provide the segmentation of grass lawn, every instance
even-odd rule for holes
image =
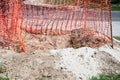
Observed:
[[[114,11],[120,11],[120,5],[113,5],[112,3],[111,8],[111,10]]]
[[[9,80],[9,78],[6,78],[0,77],[0,80]]]
[[[97,76],[93,76],[92,78],[89,79],[92,80],[120,80],[120,74],[109,75],[101,74]]]
[[[120,40],[120,36],[114,36],[115,39]]]

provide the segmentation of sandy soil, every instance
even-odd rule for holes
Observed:
[[[4,70],[2,74],[1,72],[0,75],[1,76],[5,77],[6,76],[10,78],[10,80],[86,80],[82,78],[84,77],[76,78],[75,74],[72,73],[72,71],[67,70],[67,67],[57,67],[56,68],[56,64],[60,64],[58,65],[59,66],[64,63],[62,63],[58,62],[62,60],[61,55],[57,54],[51,54],[50,51],[38,50],[31,50],[25,53],[19,54],[21,53],[17,53],[11,50],[8,50],[0,48],[0,63],[1,63]],[[99,67],[96,68],[99,70],[101,71],[97,73],[101,73],[111,74],[116,73],[120,73],[120,62],[111,55],[104,51],[100,51],[96,52],[89,58],[93,59],[91,58],[95,59],[98,63]],[[116,44],[117,44],[117,42],[113,43]],[[84,63],[87,64],[91,64],[89,63]],[[118,46],[119,47],[120,49],[120,46]],[[71,58],[70,60],[72,60]],[[69,54],[68,55],[69,57]]]
[[[109,53],[104,50],[108,50],[107,49],[101,50],[96,50],[100,48],[88,48],[85,49],[84,47],[77,49],[72,49],[70,52],[69,49],[70,45],[69,40],[70,40],[70,36],[69,34],[65,35],[56,35],[52,36],[48,35],[37,35],[26,33],[25,32],[24,39],[25,40],[27,45],[27,49],[26,53],[20,53],[14,52],[12,48],[9,50],[5,49],[7,48],[7,46],[3,49],[4,48],[0,47],[0,66],[2,63],[2,68],[4,69],[3,73],[0,73],[0,76],[6,77],[5,76],[9,77],[10,80],[42,80],[40,79],[47,80],[87,80],[87,78],[93,76],[91,75],[96,75],[100,73],[112,74],[113,73],[120,73],[120,57],[117,58]],[[115,41],[114,42],[115,47],[120,48],[120,43]],[[117,50],[113,49],[108,48],[108,49],[116,51]],[[85,55],[89,57],[84,59]],[[54,51],[54,50],[58,52],[57,53],[55,52]],[[116,52],[120,53],[120,51],[118,51]],[[82,66],[83,68],[83,69],[81,68]]]
[[[42,51],[32,51],[31,53],[31,51],[25,54],[19,54],[12,51],[1,49],[0,50],[0,60],[2,61],[3,65],[3,66],[5,70],[3,73],[0,73],[0,76],[7,76],[11,79],[9,80],[42,80],[40,79],[47,80],[69,80],[73,78],[74,78],[72,74],[72,76],[67,72],[63,72],[61,68],[61,70],[57,70],[55,67],[55,60],[59,60],[60,59],[56,56],[53,56],[49,54],[46,51],[46,53]]]

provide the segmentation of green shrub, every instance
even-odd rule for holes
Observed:
[[[111,3],[114,4],[119,4],[120,2],[120,0],[111,0]]]

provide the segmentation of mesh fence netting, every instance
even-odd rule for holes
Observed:
[[[70,47],[77,48],[86,46],[89,47],[98,47],[103,45],[106,44],[112,45],[112,30],[110,2],[110,0],[23,0],[0,0],[0,45],[3,47],[13,48],[15,51],[22,52],[29,50],[38,49],[46,50]]]

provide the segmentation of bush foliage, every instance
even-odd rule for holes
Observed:
[[[120,2],[120,0],[111,0],[111,3],[114,4],[119,4]]]

